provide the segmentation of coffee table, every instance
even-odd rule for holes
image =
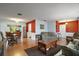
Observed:
[[[46,54],[47,54],[47,50],[48,52],[51,47],[56,47],[57,45],[57,41],[59,40],[52,39],[50,40],[39,40],[38,43],[38,47],[40,50],[41,51],[45,53]]]

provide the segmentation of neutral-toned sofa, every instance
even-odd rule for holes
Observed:
[[[53,32],[41,32],[41,34],[37,34],[36,37],[38,40],[49,40],[54,39],[58,39],[57,35]]]
[[[57,57],[58,55],[61,56],[59,55],[63,56],[61,55],[68,56],[79,56],[79,32],[75,32],[72,37],[67,36],[66,41],[67,39],[67,43],[68,42],[66,46],[62,46],[61,49],[56,55]]]
[[[49,40],[54,39],[58,39],[56,34],[53,32],[41,32],[41,39],[44,40]]]

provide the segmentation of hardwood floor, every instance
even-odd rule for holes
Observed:
[[[5,55],[8,56],[27,56],[27,53],[23,50],[29,48],[36,46],[36,42],[33,40],[28,39],[24,38],[23,41],[23,43],[16,44],[13,46],[9,46],[6,50]]]
[[[25,49],[33,47],[37,45],[36,41],[29,39],[24,38],[23,41],[23,43],[15,44],[14,46],[10,46],[6,49],[5,54],[7,56],[28,56],[26,52],[23,50]],[[66,40],[61,40],[56,43],[59,45],[66,45]]]
[[[56,43],[59,45],[66,46],[67,44],[66,40],[64,39],[62,40],[60,40]]]

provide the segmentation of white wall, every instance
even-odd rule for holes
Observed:
[[[56,34],[56,22],[54,21],[48,21],[48,31],[51,32],[55,32]]]
[[[42,32],[48,32],[48,22],[47,21],[37,20],[36,21],[36,34],[40,34]],[[40,24],[43,24],[44,25],[44,29],[40,29]]]

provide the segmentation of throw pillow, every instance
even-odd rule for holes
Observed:
[[[71,42],[69,42],[69,43],[66,47],[73,49],[74,49],[74,44]]]

